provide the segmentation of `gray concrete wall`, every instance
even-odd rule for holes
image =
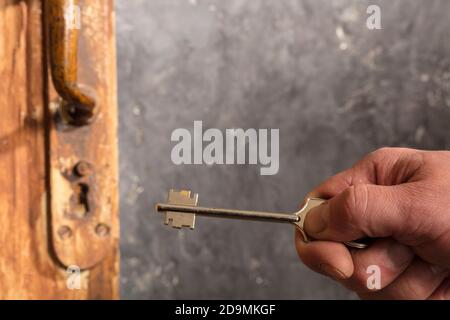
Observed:
[[[306,193],[323,179],[349,166],[366,153],[385,145],[440,149],[448,148],[450,143],[450,40],[450,0],[411,1],[293,0],[116,0],[120,114],[121,242],[122,257],[121,288],[122,298],[261,298],[304,298],[347,299],[355,296],[329,280],[306,269],[297,258],[293,242],[293,228],[289,226],[198,218],[196,231],[177,231],[163,226],[161,217],[153,212],[154,203],[165,199],[169,188],[187,188],[199,193],[201,205],[282,211],[293,211]],[[276,176],[260,176],[258,166],[175,166],[171,161],[171,132],[177,128],[192,128],[194,120],[202,120],[205,128],[280,128],[280,170]],[[382,9],[382,30],[370,31],[365,25],[368,4],[379,4]]]

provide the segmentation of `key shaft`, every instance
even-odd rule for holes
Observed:
[[[202,216],[218,217],[223,218],[258,221],[267,221],[285,223],[294,223],[299,221],[299,216],[294,214],[278,213],[255,211],[237,210],[231,209],[213,208],[168,204],[158,203],[155,208],[159,212],[166,212],[168,211],[194,214]]]

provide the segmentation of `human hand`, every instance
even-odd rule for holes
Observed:
[[[327,180],[311,192],[308,196],[329,199],[326,203],[310,211],[305,222],[305,228],[308,235],[317,240],[305,244],[300,233],[296,232],[296,247],[301,260],[309,267],[318,272],[332,277],[364,299],[450,299],[450,151],[423,151],[400,148],[383,148],[370,154],[351,168]],[[375,290],[367,288],[367,268],[372,265],[378,266],[381,272],[380,288]],[[364,237],[377,238],[368,248],[362,250],[349,248],[340,242],[356,240]]]

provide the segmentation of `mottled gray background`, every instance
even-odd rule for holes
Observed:
[[[323,179],[349,166],[364,154],[384,145],[447,149],[450,143],[450,36],[450,0],[393,1],[311,0],[116,0],[120,114],[121,242],[122,257],[121,290],[123,298],[153,299],[158,298],[266,298],[301,299],[305,298],[346,299],[355,296],[331,281],[306,269],[297,257],[293,243],[293,229],[289,226],[199,218],[196,231],[178,231],[162,226],[162,217],[153,213],[154,203],[165,199],[168,188],[189,188],[199,193],[201,205],[284,211],[293,211],[306,193]],[[259,166],[174,166],[170,159],[172,131],[177,128],[192,128],[194,120],[203,120],[204,127],[229,128],[280,128],[280,170],[277,176],[259,176]],[[369,31],[365,26],[368,4],[381,4],[383,30]]]

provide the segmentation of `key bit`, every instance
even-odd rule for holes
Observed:
[[[192,229],[196,228],[195,227],[195,214],[173,211],[165,211],[164,218],[164,223],[174,228],[181,229],[184,227]],[[191,197],[191,191],[186,190],[176,191],[172,189],[169,192],[168,199],[167,201],[169,205],[178,205],[194,207],[197,206],[198,198],[198,194],[194,193]]]

